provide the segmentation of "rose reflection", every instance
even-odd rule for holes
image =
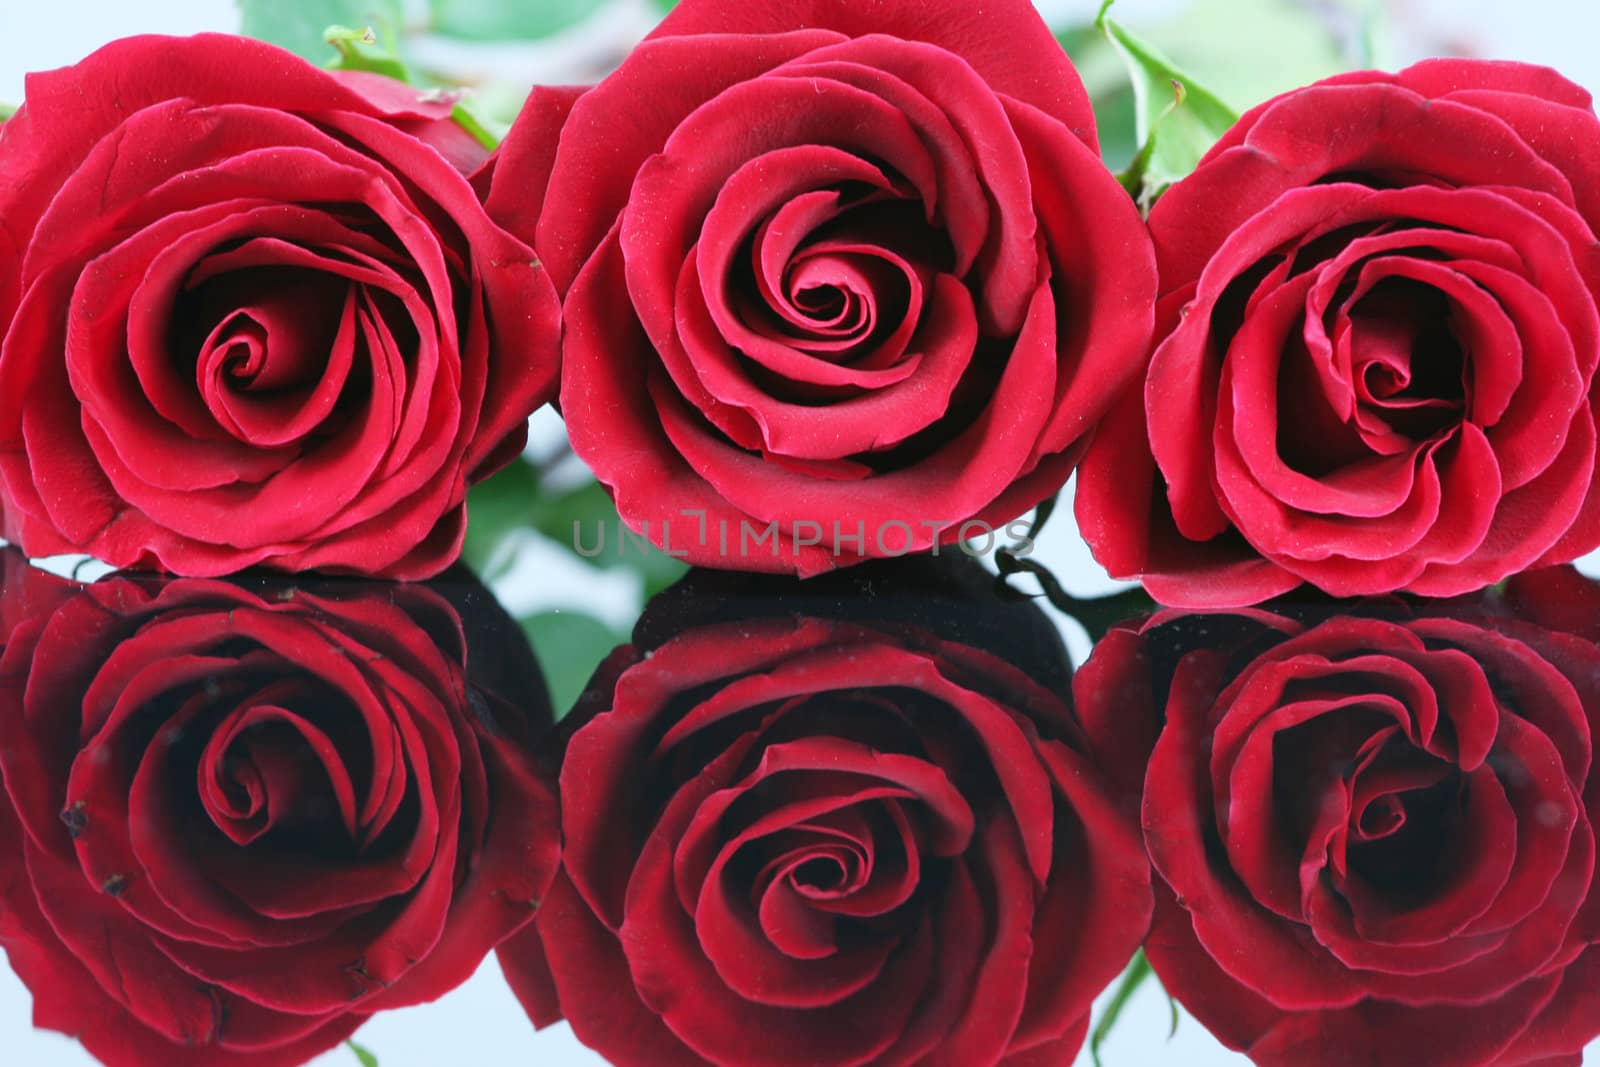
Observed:
[[[1069,1063],[1082,1044],[1092,1002],[1141,942],[1165,986],[1219,1039],[1263,1064],[1576,1064],[1600,1022],[1600,893],[1593,887],[1600,786],[1591,744],[1600,704],[1600,585],[1565,567],[1520,576],[1499,592],[1452,601],[1296,602],[1237,612],[1159,614],[1112,629],[1075,677],[1043,613],[995,598],[985,571],[967,559],[885,561],[810,582],[699,571],[655,600],[556,732],[527,643],[482,587],[459,571],[425,587],[341,581],[110,579],[82,588],[5,556],[0,601],[0,945],[34,996],[37,1025],[69,1033],[109,1064],[299,1064],[347,1036],[375,1012],[433,999],[465,979],[491,948],[536,1024],[562,1019],[613,1064]],[[555,799],[539,746],[561,757],[561,867]]]
[[[0,600],[5,646],[0,662],[0,945],[34,998],[36,1025],[68,1033],[106,1064],[294,1065],[341,1041],[374,1012],[432,1000],[466,979],[493,947],[529,921],[554,872],[558,851],[553,793],[532,757],[536,735],[551,721],[548,699],[525,641],[482,586],[459,569],[426,586],[285,579],[198,580],[114,577],[84,588],[46,576],[7,551]]]
[[[995,601],[987,574],[970,561],[922,559],[880,563],[805,584],[697,572],[649,606],[629,644],[607,658],[563,729],[563,867],[535,923],[499,950],[507,974],[538,1026],[566,1017],[578,1037],[616,1064],[1068,1063],[1083,1041],[1092,999],[1123,968],[1147,929],[1152,891],[1131,808],[1119,806],[1096,772],[1092,738],[1079,728],[1066,701],[1068,666],[1058,637],[1036,608]]]
[[[1594,879],[1600,779],[1592,744],[1600,713],[1600,589],[1568,567],[1515,578],[1503,593],[1453,601],[1307,606],[1218,614],[1167,613],[1111,631],[1073,681],[1077,707],[1086,724],[1121,722],[1114,762],[1124,783],[1144,785],[1142,822],[1157,877],[1157,908],[1146,954],[1168,990],[1224,1043],[1261,1063],[1313,1067],[1350,1064],[1447,1065],[1575,1064],[1600,1027],[1600,897]]]

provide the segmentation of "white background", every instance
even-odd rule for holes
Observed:
[[[1549,64],[1600,93],[1600,6],[1585,0],[1390,0],[1388,11],[1396,58],[1405,61],[1445,49]],[[433,1004],[376,1017],[357,1036],[388,1067],[438,1067],[454,1063],[572,1065],[600,1064],[600,1059],[578,1045],[564,1024],[536,1035],[503,982],[492,957],[471,981]],[[238,16],[230,0],[0,0],[0,101],[21,101],[24,72],[69,64],[109,40],[133,34],[238,30]],[[1166,1004],[1149,986],[1131,1004],[1101,1054],[1107,1067],[1145,1067],[1155,1064],[1209,1067],[1248,1062],[1222,1048],[1191,1019],[1184,1019],[1175,1038],[1166,1041]],[[630,587],[598,584],[592,571],[549,572],[563,555],[536,547],[499,591],[514,609],[578,605],[623,626],[634,594]],[[91,1064],[90,1059],[73,1041],[30,1028],[30,995],[8,971],[0,967],[0,1062],[30,1067]],[[535,72],[553,82],[587,41],[641,32],[650,24],[645,0],[620,0],[593,25],[576,31],[569,46],[509,52],[500,62],[543,65]],[[1068,506],[1059,507],[1039,553],[1074,593],[1098,593],[1114,587],[1079,543]],[[1183,7],[1185,0],[1118,0],[1118,16],[1133,27]],[[1053,20],[1092,18],[1097,0],[1040,0],[1039,6]],[[319,1067],[355,1067],[350,1051],[337,1049],[313,1062]],[[560,433],[550,417],[536,421],[536,438]],[[594,610],[597,593],[610,605]],[[1078,1067],[1090,1062],[1085,1049]]]

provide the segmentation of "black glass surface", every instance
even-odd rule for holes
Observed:
[[[337,1048],[376,1016],[421,1008],[480,973],[521,1026],[553,1028],[548,1062],[654,1064],[1072,1064],[1116,1018],[1117,993],[1151,968],[1194,1025],[1261,1063],[1576,1064],[1600,1022],[1600,889],[1593,886],[1600,777],[1590,760],[1600,713],[1600,585],[1568,567],[1541,571],[1459,601],[1294,599],[1236,612],[1191,613],[1019,596],[964,556],[881,561],[808,582],[696,570],[651,600],[570,707],[555,706],[524,628],[464,566],[420,585],[251,575],[225,581],[114,574],[88,584],[49,575],[7,549],[0,598],[0,947],[32,999],[35,1027],[66,1034],[108,1064],[294,1064],[357,1054]],[[1070,612],[1091,632],[1093,653],[1075,669],[1061,636]],[[405,1049],[372,1048],[379,1061],[405,1062]]]

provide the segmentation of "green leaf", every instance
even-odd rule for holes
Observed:
[[[498,146],[508,127],[503,128],[498,132],[490,128],[489,121],[464,104],[457,104],[452,111],[452,119],[474,137],[483,147],[492,151]]]
[[[1351,67],[1390,67],[1386,51],[1383,0],[1327,0],[1314,4],[1290,0],[1190,0],[1175,17],[1137,25],[1138,38],[1188,75],[1188,85],[1198,82],[1232,110],[1242,112],[1271,97]],[[1134,140],[1135,104],[1126,69],[1117,50],[1096,24],[1058,28],[1058,38],[1073,60],[1095,107],[1103,158],[1114,171],[1130,166],[1140,144]]]
[[[366,71],[421,87],[421,82],[393,50],[378,44],[375,32],[370,28],[356,29],[335,25],[327,28],[323,37],[338,54],[329,65],[332,69]],[[491,151],[497,147],[504,134],[504,127],[497,133],[464,102],[465,90],[439,87],[425,89],[422,98],[453,103],[451,118],[485,148]]]
[[[320,65],[330,57],[330,49],[324,32],[332,25],[373,27],[377,39],[393,50],[402,26],[403,16],[403,0],[238,0],[241,16],[241,33],[268,41]]]
[[[1357,67],[1364,69],[1389,69],[1394,65],[1391,59],[1391,37],[1387,10],[1382,0],[1354,0],[1359,6],[1359,36],[1355,49]]]
[[[1316,4],[1287,0],[1194,0],[1174,18],[1152,27],[1143,35],[1183,70],[1213,91],[1224,103],[1241,112],[1279,94],[1342,71],[1360,62],[1361,36],[1375,0],[1326,0]]]
[[[551,692],[557,719],[563,717],[571,710],[598,665],[615,647],[626,642],[627,636],[616,632],[599,620],[580,612],[556,610],[534,615],[523,620],[522,626],[532,645]]]
[[[499,131],[508,130],[521,111],[528,95],[528,86],[503,80],[491,80],[473,85],[472,110],[477,120],[490,129]]]
[[[1131,33],[1108,16],[1113,0],[1104,0],[1095,23],[1125,62],[1132,84],[1135,107],[1135,141],[1140,147],[1130,166],[1120,177],[1145,211],[1171,183],[1189,174],[1201,157],[1237,119],[1238,114],[1213,93],[1184,72],[1154,46]]]
[[[411,75],[403,62],[395,54],[377,46],[376,32],[369,26],[358,29],[333,24],[324,31],[324,41],[335,50],[335,58],[327,65],[332,69],[361,71],[378,74],[404,82],[411,82]]]
[[[1060,31],[1057,36],[1059,41],[1072,60],[1089,95],[1094,108],[1102,158],[1111,170],[1120,171],[1131,165],[1139,147],[1135,139],[1135,103],[1125,64],[1098,26],[1090,23]]]
[[[1111,1032],[1120,1015],[1133,995],[1143,983],[1152,977],[1153,971],[1141,947],[1135,954],[1100,1018],[1094,1027],[1090,1036],[1090,1051],[1095,1067],[1103,1067],[1099,1052],[1101,1045]],[[1174,1033],[1177,1025],[1176,1009],[1174,1005],[1173,1027]]]
[[[579,537],[585,550],[581,555],[592,565],[605,569],[621,567],[640,573],[644,586],[644,595],[647,599],[677,580],[688,569],[681,560],[660,550],[640,537],[623,534],[624,528],[608,493],[598,482],[590,482],[578,488],[540,500],[531,519],[536,530],[576,552]],[[693,520],[685,520],[692,528]]]
[[[688,565],[657,550],[652,550],[651,553],[641,558],[636,568],[642,575],[644,582],[643,594],[647,600],[675,583],[688,572]]]
[[[587,539],[596,535],[598,527],[605,525],[608,547],[614,536],[617,513],[606,490],[595,480],[573,488],[545,496],[535,501],[529,515],[530,524],[542,534],[569,547],[575,546],[575,523]],[[608,566],[618,554],[608,548],[591,559],[597,566]]]
[[[17,105],[0,102],[0,122],[8,120],[17,112]]]
[[[432,31],[445,36],[492,42],[508,40],[537,40],[553,35],[583,20],[602,6],[602,0],[429,0]]]
[[[646,598],[676,581],[688,569],[682,561],[632,535],[623,540],[622,523],[607,491],[595,480],[557,492],[542,488],[537,470],[527,459],[520,459],[468,491],[469,522],[462,558],[479,574],[491,578],[508,539],[521,529],[535,532],[579,555],[588,564],[602,569],[625,568],[640,574]],[[585,551],[578,552],[579,539]]]
[[[469,521],[464,542],[462,558],[474,572],[487,579],[504,542],[518,530],[530,525],[530,518],[539,487],[538,471],[526,459],[520,458],[468,491],[467,501]]]
[[[362,1067],[379,1067],[379,1062],[376,1056],[371,1052],[357,1043],[353,1040],[347,1040],[346,1045],[354,1054]]]

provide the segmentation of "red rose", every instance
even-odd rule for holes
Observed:
[[[1130,199],[1099,160],[1090,102],[1072,66],[1031,5],[1019,0],[863,4],[856,0],[684,1],[614,74],[580,97],[568,90],[537,92],[505,141],[487,203],[497,219],[537,244],[565,301],[561,403],[574,447],[612,491],[624,521],[693,562],[749,570],[823,572],[847,557],[901,555],[1005,523],[1060,488],[1117,390],[1137,377],[1146,355],[1155,282],[1148,240]]]
[[[56,590],[51,610],[10,552],[2,601],[26,597],[34,611],[11,629],[0,663],[0,944],[34,999],[36,1025],[70,1034],[107,1065],[295,1065],[344,1039],[374,1012],[434,999],[466,979],[494,946],[529,921],[555,870],[558,844],[553,794],[532,763],[529,730],[550,716],[547,700],[483,688],[463,637],[481,625],[442,597],[456,585],[381,587],[113,579],[78,591]],[[543,685],[529,662],[521,685]]]
[[[1544,627],[1571,633],[1600,643],[1600,583],[1585,576],[1570,565],[1544,568],[1515,575],[1507,581],[1501,594],[1508,605],[1521,616]]]
[[[834,615],[755,616],[689,626],[657,647],[624,646],[606,660],[580,704],[561,770],[565,862],[535,925],[499,950],[508,976],[538,1026],[566,1016],[578,1037],[618,1065],[1067,1064],[1083,1040],[1092,999],[1125,965],[1149,924],[1149,872],[1131,819],[1108,799],[1064,699],[987,650],[900,623],[872,621],[889,572],[868,566],[867,586],[833,604]],[[967,598],[926,601],[934,621],[989,611]],[[1029,619],[1006,619],[1016,650],[1041,647]],[[668,592],[666,618],[720,613],[728,604],[676,605]],[[1053,677],[1066,669],[1059,639],[1035,676]],[[662,630],[654,603],[635,635]],[[896,585],[886,601],[892,613],[913,589]],[[819,598],[799,610],[827,609]]]
[[[1144,629],[1112,630],[1074,680],[1078,705],[1085,721],[1165,722],[1147,765],[1135,746],[1122,751],[1122,766],[1144,775],[1143,825],[1158,878],[1156,919],[1145,950],[1164,987],[1220,1039],[1264,1066],[1339,1067],[1350,1064],[1459,1067],[1578,1064],[1583,1045],[1600,1031],[1600,895],[1594,880],[1600,782],[1591,740],[1600,724],[1600,649],[1588,641],[1458,603],[1444,616],[1416,617],[1400,606],[1307,622],[1283,615],[1166,615]]]
[[[140,37],[115,42],[74,67],[29,77],[25,106],[0,129],[0,486],[5,536],[33,556],[84,551],[118,566],[151,565],[202,577],[260,564],[283,570],[328,568],[415,579],[439,572],[456,557],[465,527],[464,487],[517,454],[528,414],[554,391],[557,308],[553,288],[526,245],[489,221],[464,174],[487,154],[450,118],[451,104],[374,74],[331,74],[259,41],[210,34],[187,39]]]
[[[1528,566],[1570,560],[1600,544],[1600,494],[1596,493],[1595,372],[1600,353],[1600,152],[1600,128],[1587,93],[1545,68],[1498,62],[1430,59],[1399,74],[1355,72],[1286,94],[1248,113],[1150,214],[1161,275],[1157,349],[1143,388],[1126,394],[1083,464],[1076,501],[1080,525],[1100,561],[1116,576],[1139,576],[1164,604],[1230,606],[1258,602],[1306,581],[1340,597],[1403,590],[1443,597],[1484,587]]]

